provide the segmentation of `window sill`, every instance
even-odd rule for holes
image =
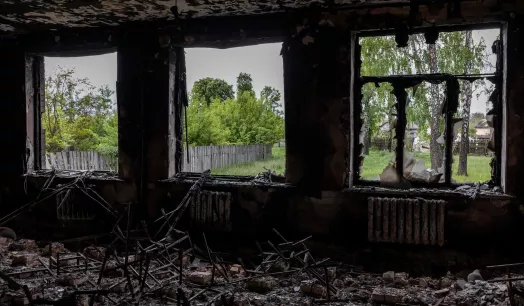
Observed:
[[[423,197],[427,196],[434,197],[457,197],[467,199],[487,199],[510,200],[516,199],[515,197],[505,193],[493,191],[492,188],[485,190],[476,190],[474,186],[466,189],[438,188],[421,188],[399,189],[374,186],[354,186],[346,191],[352,193],[379,195],[397,196],[416,197]]]
[[[69,179],[81,177],[83,174],[89,172],[85,170],[63,170],[55,172],[51,170],[37,170],[30,173],[24,175],[21,177],[28,178],[47,178],[51,177],[54,173],[55,177],[61,179]],[[113,172],[107,171],[92,171],[89,175],[85,177],[86,180],[95,181],[104,181],[123,182],[123,179],[118,178],[118,174]]]
[[[255,179],[255,176],[245,176],[223,175],[210,175],[211,178],[205,182],[204,186],[213,187],[232,187],[255,188],[266,187],[286,189],[289,188],[293,188],[294,186],[290,184],[279,182],[275,182]],[[163,183],[167,184],[171,183],[180,184],[194,184],[200,177],[201,173],[182,172],[169,179],[159,181],[159,183]]]

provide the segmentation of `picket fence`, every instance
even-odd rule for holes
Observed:
[[[210,169],[218,169],[232,165],[258,161],[268,158],[272,156],[272,149],[273,145],[269,144],[258,144],[254,145],[237,145],[215,146],[207,146],[189,147],[189,163],[187,159],[187,151],[184,150],[182,171],[189,172],[201,172]]]
[[[61,151],[63,152],[49,153],[47,154],[45,159],[46,169],[69,170],[94,170],[117,171],[117,162],[116,158],[109,157],[95,151]]]
[[[187,151],[184,150],[182,169],[186,172],[201,172],[210,169],[217,169],[237,164],[252,162],[265,159],[272,156],[272,149],[273,145],[259,144],[255,145],[240,145],[218,146],[207,146],[189,147],[189,163],[187,160]],[[116,171],[118,166],[116,158],[112,158],[95,151],[61,151],[63,152],[50,153],[46,154],[45,161],[46,169],[69,170],[97,170]]]

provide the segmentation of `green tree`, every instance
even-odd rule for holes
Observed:
[[[252,95],[255,96],[252,83],[252,78],[250,74],[241,72],[238,76],[237,79],[237,98],[238,98],[245,92],[247,92]]]
[[[410,40],[407,48],[398,48],[393,36],[375,37],[366,37],[361,39],[362,55],[361,74],[382,76],[389,75],[436,73],[463,74],[467,62],[471,63],[471,73],[479,73],[484,66],[485,55],[483,51],[485,47],[484,42],[472,43],[469,47],[465,44],[467,32],[440,33],[439,39],[435,45],[427,45],[423,34],[410,35]],[[415,123],[418,127],[418,134],[424,138],[429,138],[431,155],[431,167],[437,169],[441,168],[443,157],[443,148],[437,141],[443,131],[443,121],[440,113],[444,95],[444,86],[423,83],[415,89],[407,107],[407,124]],[[393,108],[395,102],[391,100],[391,87],[387,85],[382,85],[374,89],[372,85],[366,85],[362,91],[362,117],[365,123],[363,127],[367,130],[367,136],[370,137],[378,132],[378,127],[386,121],[391,125],[394,121],[395,112]],[[466,99],[462,94],[462,106]],[[431,132],[427,135],[428,127]]]
[[[228,99],[232,99],[234,96],[233,85],[228,84],[227,82],[221,79],[207,77],[202,79],[198,80],[194,85],[191,92],[193,97],[205,102],[209,106],[213,99],[218,99],[222,102]]]
[[[65,70],[60,68],[56,74],[46,79],[45,88],[46,95],[45,104],[45,110],[42,116],[42,124],[46,134],[46,151],[51,152],[61,151],[68,147],[72,147],[76,150],[97,150],[103,139],[107,138],[112,132],[107,130],[109,127],[106,121],[113,120],[116,128],[116,114],[114,110],[114,103],[111,98],[113,93],[107,86],[97,87],[92,86],[88,80],[75,77],[74,70]],[[116,150],[117,136],[112,142]]]
[[[276,114],[282,116],[284,115],[282,104],[280,101],[281,100],[281,96],[280,92],[276,89],[270,86],[265,86],[261,92],[260,94],[260,98],[264,104],[265,104]]]
[[[218,116],[218,110],[220,107],[221,101],[217,99],[212,100],[208,106],[197,99],[193,98],[186,110],[187,112],[187,135],[189,140],[189,144],[193,146],[220,145],[228,144],[229,130]],[[231,100],[227,100],[222,103],[226,103]]]
[[[195,146],[236,144],[240,145],[257,144],[273,144],[281,140],[284,135],[284,119],[280,114],[274,111],[273,107],[280,98],[280,92],[266,86],[261,99],[257,99],[253,93],[249,91],[238,94],[236,99],[231,98],[224,101],[214,98],[208,106],[199,96],[193,95],[187,109],[188,125],[187,134],[190,144]]]

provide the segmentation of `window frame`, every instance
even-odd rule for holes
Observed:
[[[505,24],[501,22],[488,23],[461,25],[450,25],[414,28],[410,30],[409,35],[419,34],[435,29],[439,32],[454,32],[470,30],[498,29],[500,33],[499,39],[500,49],[497,54],[496,69],[494,73],[477,75],[473,74],[465,75],[456,75],[440,73],[432,74],[372,76],[361,76],[361,51],[360,38],[366,37],[395,35],[395,30],[391,29],[385,30],[376,30],[353,32],[351,39],[351,52],[352,64],[350,91],[350,109],[352,122],[350,136],[350,163],[349,167],[350,187],[357,186],[380,186],[380,181],[365,180],[360,177],[361,151],[360,134],[363,123],[361,116],[362,87],[368,83],[387,83],[394,87],[397,113],[404,116],[397,116],[397,124],[395,128],[396,135],[403,134],[407,126],[406,113],[406,99],[400,102],[398,95],[406,93],[411,86],[394,86],[393,82],[402,83],[402,79],[423,82],[430,80],[442,84],[447,87],[448,82],[454,80],[481,79],[487,79],[494,84],[498,102],[493,104],[494,115],[496,119],[493,125],[495,149],[494,154],[495,164],[491,166],[492,178],[491,185],[503,187],[503,164],[504,128],[505,116],[504,112],[506,99],[503,97],[505,72],[503,63],[504,37],[504,30]],[[455,187],[463,185],[472,185],[476,183],[452,183],[453,148],[452,143],[452,120],[454,112],[449,107],[449,103],[445,103],[448,107],[445,111],[445,130],[444,179],[444,183],[432,183],[410,182],[413,187],[436,188]],[[404,136],[397,137],[396,158],[396,163],[400,163],[403,167],[398,167],[397,174],[403,177]],[[398,87],[403,87],[403,91],[398,91]]]

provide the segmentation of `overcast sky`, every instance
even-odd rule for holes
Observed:
[[[251,74],[255,91],[258,95],[264,86],[271,86],[279,90],[283,99],[283,62],[280,54],[282,43],[278,43],[220,50],[221,49],[194,48],[186,49],[186,62],[188,85],[188,92],[193,87],[193,83],[202,78],[209,77],[225,79],[229,84],[235,85],[238,74],[244,72]],[[46,57],[45,61],[46,77],[55,73],[59,66],[68,69],[75,69],[77,78],[88,78],[94,86],[107,85],[112,89],[116,91],[117,61],[115,52],[110,54],[87,57],[74,57],[66,58]],[[476,43],[483,37],[488,51],[499,33],[498,30],[473,31],[473,38]],[[486,96],[481,96],[477,99],[474,93],[471,112],[486,112]],[[494,64],[497,57],[491,56],[490,61]]]
[[[283,61],[280,55],[281,43],[276,44],[268,44],[238,48],[224,49],[225,50],[216,49],[198,48],[186,49],[186,63],[188,92],[192,88],[195,81],[206,77],[219,78],[223,79],[236,87],[236,78],[241,71],[252,75],[254,89],[258,96],[264,86],[271,86],[279,90],[283,99]],[[75,69],[75,75],[80,78],[87,77],[94,86],[107,85],[112,89],[116,90],[117,66],[116,52],[104,55],[85,57],[74,57],[66,58],[46,57],[45,61],[46,77],[55,74],[59,67],[66,69]]]

